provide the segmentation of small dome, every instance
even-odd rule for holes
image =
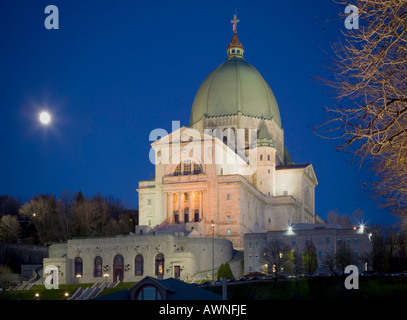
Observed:
[[[240,114],[248,116],[266,119],[273,119],[281,129],[281,121],[280,114],[277,102],[273,93],[269,86],[258,71],[251,65],[243,60],[243,56],[233,55],[229,46],[228,48],[228,60],[215,69],[203,82],[198,90],[193,103],[190,119],[191,126],[204,117],[216,117],[234,115]]]

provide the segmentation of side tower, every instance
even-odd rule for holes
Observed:
[[[254,174],[254,179],[255,187],[266,196],[275,196],[275,178],[276,156],[276,150],[273,141],[267,128],[264,122],[262,122],[258,131],[256,144],[254,147],[253,153],[256,155],[256,170]]]

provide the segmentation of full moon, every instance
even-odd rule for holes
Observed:
[[[47,112],[44,111],[40,113],[39,118],[40,122],[45,125],[49,124],[51,120],[51,118],[50,114]]]

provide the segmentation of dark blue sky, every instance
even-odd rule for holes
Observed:
[[[171,121],[178,120],[187,127],[194,96],[205,77],[225,60],[227,46],[233,34],[230,22],[237,8],[239,21],[238,33],[245,50],[245,60],[259,70],[272,89],[279,104],[286,144],[295,162],[313,164],[319,183],[316,192],[316,211],[324,219],[328,211],[337,209],[341,214],[351,214],[357,208],[361,209],[367,222],[389,223],[394,221],[360,188],[369,175],[349,165],[345,154],[336,152],[332,142],[316,137],[308,127],[321,123],[325,117],[323,105],[332,105],[330,90],[313,80],[316,75],[330,75],[322,66],[329,63],[330,42],[336,40],[345,29],[338,12],[344,9],[328,0],[296,1],[103,1],[56,0],[42,1],[0,0],[0,122],[0,169],[0,194],[9,194],[24,201],[39,193],[52,193],[58,196],[65,189],[91,196],[97,193],[110,194],[125,201],[130,207],[137,207],[137,183],[154,175],[154,167],[149,161],[149,134],[155,127],[171,131]],[[59,8],[59,30],[46,30],[44,8],[51,3]],[[53,121],[49,127],[40,126],[37,119],[38,111],[46,109],[52,113]]]

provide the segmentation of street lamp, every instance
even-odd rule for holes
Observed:
[[[104,271],[103,277],[105,277],[105,282],[107,286],[107,279],[109,276],[109,272],[108,274],[109,268],[109,267],[110,266],[107,265],[103,266],[103,273]]]
[[[212,235],[213,235],[212,240],[212,282],[214,282],[214,226],[215,228],[214,220],[211,220],[212,232],[213,230]]]

